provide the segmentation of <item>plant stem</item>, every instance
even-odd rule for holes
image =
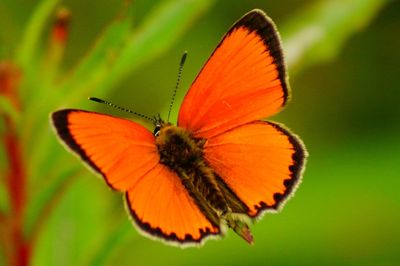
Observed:
[[[30,248],[24,236],[23,229],[23,219],[26,200],[26,175],[20,143],[16,124],[10,117],[4,114],[5,128],[2,138],[4,145],[5,153],[8,160],[8,166],[5,175],[5,183],[9,194],[10,210],[5,219],[6,226],[9,230],[7,236],[8,240],[7,243],[10,243],[10,248],[7,253],[10,265],[16,265],[21,266],[29,264]],[[8,97],[16,109],[20,109],[20,103],[17,93],[17,89],[19,81],[19,72],[15,66],[9,62],[0,63],[0,93],[6,97]]]
[[[29,246],[24,239],[23,230],[23,218],[26,196],[26,190],[25,186],[26,182],[26,174],[24,170],[22,159],[22,155],[15,129],[11,122],[7,121],[7,128],[4,137],[4,144],[9,163],[9,171],[6,177],[7,187],[9,192],[11,208],[9,216],[10,239],[12,244],[12,252],[11,265],[28,265],[29,257]]]

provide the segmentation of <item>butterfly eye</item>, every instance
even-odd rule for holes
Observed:
[[[155,137],[159,136],[160,131],[161,127],[160,125],[156,125],[156,126],[153,132],[154,136],[157,136]]]

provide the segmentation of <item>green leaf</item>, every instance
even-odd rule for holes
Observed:
[[[120,81],[130,73],[141,65],[155,58],[170,48],[177,39],[181,36],[194,20],[207,10],[215,0],[184,0],[178,1],[164,0],[151,11],[146,17],[139,27],[132,33],[118,53],[116,53],[114,59],[103,55],[103,60],[97,60],[95,65],[84,63],[86,65],[92,65],[90,69],[84,70],[88,67],[83,67],[82,72],[92,73],[84,79],[77,79],[80,75],[75,76],[69,81],[68,98],[62,101],[70,102],[88,95],[95,87],[96,91],[96,95],[104,95]]]
[[[88,265],[94,265],[98,266],[107,265],[107,261],[110,257],[110,256],[116,249],[127,237],[132,230],[134,230],[130,220],[125,218],[122,223],[113,231],[107,236],[96,254]]]
[[[12,119],[12,121],[16,123],[19,119],[20,115],[18,111],[17,111],[15,107],[9,99],[1,95],[0,96],[0,114],[4,114]]]
[[[47,219],[50,214],[52,209],[55,205],[58,199],[62,197],[64,191],[72,181],[73,179],[79,172],[81,168],[77,166],[75,167],[71,167],[58,175],[48,186],[38,192],[36,196],[32,197],[32,202],[30,202],[27,209],[27,213],[25,219],[25,227],[24,225],[25,234],[31,238],[35,239],[40,230],[43,225],[44,220]]]
[[[33,14],[29,20],[21,41],[16,54],[18,63],[25,70],[29,69],[30,64],[34,57],[34,54],[37,50],[38,43],[44,28],[46,24],[47,19],[51,16],[52,12],[60,0],[42,0],[34,11]]]
[[[118,55],[120,50],[131,30],[131,21],[130,16],[124,16],[123,18],[119,18],[110,25],[99,38],[94,46],[67,78],[59,89],[58,87],[59,92],[58,96],[62,95],[66,93],[69,95],[67,100],[64,96],[58,98],[64,102],[69,102],[82,96],[82,91],[93,90],[99,79],[108,74],[108,69]]]
[[[287,62],[289,66],[297,69],[301,68],[303,69],[313,64],[333,59],[337,55],[348,38],[368,24],[388,1],[386,0],[354,0],[350,1],[344,0],[330,0],[326,1],[320,1],[310,6],[297,15],[292,16],[291,20],[283,27],[281,27],[282,31],[284,48],[287,53]]]

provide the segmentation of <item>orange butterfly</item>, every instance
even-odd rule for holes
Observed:
[[[180,108],[177,126],[156,118],[154,133],[133,121],[98,113],[72,109],[60,110],[52,114],[52,122],[60,139],[89,166],[102,176],[110,187],[124,193],[127,207],[139,231],[151,237],[182,245],[200,243],[209,237],[222,235],[225,227],[229,227],[251,244],[253,240],[248,224],[251,219],[258,217],[265,211],[276,211],[295,189],[300,180],[306,155],[305,149],[300,139],[278,124],[259,120],[277,113],[285,104],[289,96],[289,85],[279,36],[272,21],[260,10],[253,10],[236,22],[224,37],[205,65],[187,93]]]

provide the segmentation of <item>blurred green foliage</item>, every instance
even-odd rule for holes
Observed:
[[[12,61],[22,71],[19,92],[23,108],[18,110],[7,97],[0,96],[0,134],[6,131],[5,116],[16,123],[18,139],[23,147],[23,160],[27,175],[27,196],[23,227],[24,235],[32,246],[31,265],[289,265],[343,265],[395,265],[399,263],[400,229],[399,163],[400,147],[400,119],[398,75],[400,68],[400,38],[397,33],[400,26],[400,3],[396,1],[375,0],[241,1],[205,0],[114,1],[0,0],[0,24],[4,30],[0,31],[0,61]],[[200,248],[180,249],[144,238],[131,226],[123,207],[121,196],[111,191],[88,171],[57,142],[48,122],[48,113],[63,107],[86,109],[125,115],[87,101],[88,96],[102,97],[145,114],[165,116],[176,77],[179,60],[184,49],[189,52],[181,86],[173,112],[175,117],[186,90],[221,37],[233,22],[252,8],[261,8],[275,21],[282,36],[291,75],[292,101],[284,111],[273,119],[286,124],[302,137],[310,153],[303,182],[295,196],[278,215],[267,214],[253,226],[255,246],[248,246],[230,231],[221,241],[210,241]],[[72,15],[66,47],[51,47],[51,30],[55,15],[61,6],[66,6]],[[12,215],[6,183],[0,175],[0,217]],[[8,167],[6,151],[0,146],[0,173],[5,173]],[[0,265],[5,265],[7,252],[0,250]]]

